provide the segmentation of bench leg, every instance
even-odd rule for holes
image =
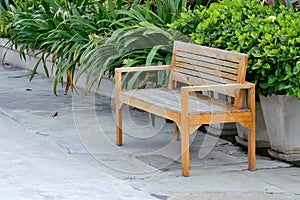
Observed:
[[[255,168],[256,162],[256,157],[255,153],[256,149],[255,145],[256,141],[255,137],[256,133],[255,126],[255,121],[251,123],[251,128],[249,129],[248,136],[248,168],[250,171],[254,171],[256,167]]]
[[[189,142],[189,105],[188,107],[189,99],[189,95],[188,91],[184,90],[181,90],[181,109],[182,109],[180,122],[181,142],[181,146],[182,166],[182,175],[186,177],[190,176],[190,161]]]
[[[187,130],[187,129],[183,130],[182,129],[181,138],[181,144],[182,168],[182,175],[186,177],[190,176],[190,160],[189,143],[189,134]]]
[[[180,136],[178,132],[179,132],[177,125],[174,121],[173,123],[174,135],[174,139],[178,141],[180,140]]]
[[[256,140],[256,124],[255,105],[255,87],[256,86],[252,85],[250,90],[248,93],[248,106],[251,112],[251,121],[248,127],[249,127],[248,142],[248,168],[250,171],[254,171],[256,167],[255,168],[256,162],[256,157],[255,153],[256,147],[255,148]]]
[[[116,144],[119,146],[123,145],[122,144],[122,107],[120,102],[116,100]]]

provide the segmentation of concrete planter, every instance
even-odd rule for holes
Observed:
[[[39,57],[33,55],[37,52],[34,52],[26,54],[26,60],[20,58],[19,51],[19,49],[8,49],[6,46],[6,42],[7,44],[8,40],[4,38],[0,38],[0,59],[2,59],[4,54],[6,54],[5,58],[5,62],[11,65],[26,69],[32,71],[39,58]],[[111,97],[113,96],[114,88],[114,84],[109,78],[103,77],[100,86],[97,88],[95,87],[90,90],[95,91],[97,92],[95,93],[106,96]],[[54,78],[55,77],[51,72],[50,74],[51,71],[55,72],[56,70],[55,64],[52,70],[53,63],[51,59],[51,54],[46,60],[46,64],[48,69],[50,78]],[[85,82],[87,75],[85,72],[76,83],[76,87],[81,88],[85,88]],[[36,72],[40,74],[46,75],[46,74],[42,65],[42,63],[41,62],[39,67],[38,67]]]
[[[6,47],[6,42],[7,44],[8,40],[4,38],[1,38],[0,41],[0,59],[2,59],[4,54],[5,54],[5,62],[8,64],[22,68],[27,69],[31,71],[33,70],[39,58],[38,56],[34,56],[35,53],[38,53],[34,51],[25,55],[26,59],[27,60],[21,59],[19,52],[19,48],[17,49],[10,49]],[[50,72],[51,72],[51,67],[53,63],[52,62],[50,58],[52,56],[49,56],[46,60],[46,64],[49,71]],[[40,62],[40,66],[38,67],[36,72],[40,74],[44,74],[45,76],[45,72],[43,67],[41,63]],[[50,78],[54,78],[54,75],[50,73],[49,74]]]
[[[287,96],[283,95],[277,96],[273,95],[268,97],[260,96],[263,114],[265,119],[267,131],[270,140],[271,150],[268,152],[274,157],[285,160],[290,161],[300,160],[300,122],[300,100],[293,96]]]
[[[256,104],[256,147],[260,148],[263,147],[270,147],[269,137],[268,136],[265,123],[264,117],[262,111],[261,104],[262,103],[258,102]],[[248,129],[237,123],[236,126],[237,126],[237,130],[238,136],[236,136],[236,141],[240,144],[245,145],[243,146],[248,146]]]
[[[214,124],[211,124],[205,128],[208,133],[217,137],[222,136],[236,136],[237,134],[237,132],[236,123],[218,123]]]

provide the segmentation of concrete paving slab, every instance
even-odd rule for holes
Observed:
[[[0,113],[0,149],[1,153],[0,162],[0,199],[6,200],[31,199],[71,199],[69,200],[79,199],[156,199],[149,195],[135,189],[123,181],[117,179],[75,158],[68,154],[56,144],[39,135],[29,132],[12,119]]]

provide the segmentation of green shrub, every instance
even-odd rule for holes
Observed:
[[[186,34],[190,35],[196,43],[203,45],[239,52],[247,53],[249,57],[247,73],[247,80],[256,84],[257,94],[268,95],[294,95],[300,99],[300,63],[299,59],[300,37],[300,17],[299,13],[281,6],[276,8],[261,5],[255,0],[244,1],[242,0],[224,0],[219,3],[213,3],[209,8],[201,7],[193,11],[189,11],[181,15],[181,18],[170,25],[171,29],[179,30]]]

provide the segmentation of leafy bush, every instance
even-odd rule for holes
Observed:
[[[255,0],[244,1],[240,0],[224,0],[219,3],[213,3],[209,8],[201,7],[193,11],[189,11],[181,15],[181,18],[170,25],[171,29],[178,30],[190,35],[196,43],[203,45],[240,52],[247,53],[249,57],[247,73],[247,80],[256,84],[257,94],[268,95],[276,94],[279,95],[294,95],[300,99],[300,65],[299,56],[300,48],[300,18],[299,13],[282,6],[275,8],[261,5]]]

